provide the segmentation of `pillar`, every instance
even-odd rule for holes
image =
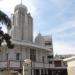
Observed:
[[[39,74],[41,75],[41,69],[39,69]]]

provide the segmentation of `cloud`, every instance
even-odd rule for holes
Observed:
[[[72,1],[66,0],[48,0],[51,2],[57,7],[61,10],[61,9],[65,8],[69,3],[70,5]]]
[[[75,47],[72,45],[62,41],[53,41],[54,54],[75,54]]]
[[[14,7],[22,2],[20,1],[22,0],[3,0],[1,1],[0,2],[0,9],[2,10],[10,16],[12,15],[10,14],[14,12]],[[23,0],[23,4],[26,5],[29,11],[29,13],[30,11],[33,16],[37,14],[34,12],[38,12],[37,11],[35,3],[35,0]]]
[[[37,7],[36,2],[37,3],[39,2],[36,0],[36,1],[35,3],[35,0],[26,0],[22,2],[24,3],[23,4],[27,6],[28,10],[32,15],[33,17],[37,16],[38,12]],[[36,12],[37,12],[37,13],[36,14]]]
[[[75,26],[74,28],[65,30],[66,31],[60,32],[54,35],[56,38],[66,39],[70,39],[71,41],[71,38],[74,38],[75,34],[75,29],[74,31]],[[72,40],[73,40],[74,39],[72,39]]]
[[[10,14],[14,12],[14,8],[16,4],[20,3],[20,0],[11,0],[13,1],[9,0],[2,0],[0,3],[0,9],[2,10],[10,16],[12,15]]]
[[[58,34],[56,33],[64,32],[64,31],[75,27],[75,18],[74,20],[70,20],[70,22],[68,19],[68,21],[61,24],[61,25],[54,28],[51,30],[47,32],[49,32],[53,34]]]

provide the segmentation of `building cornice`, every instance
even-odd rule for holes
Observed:
[[[73,57],[70,57],[62,60],[67,62],[69,61],[74,60],[75,60],[75,56],[71,56]]]
[[[49,51],[52,51],[52,47],[48,48],[43,46],[40,46],[30,43],[19,41],[11,41],[15,44],[22,45],[32,47],[42,49]]]

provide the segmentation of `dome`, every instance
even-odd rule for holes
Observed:
[[[17,9],[22,9],[26,11],[27,11],[27,7],[24,5],[20,4],[16,6],[14,11],[19,10]]]

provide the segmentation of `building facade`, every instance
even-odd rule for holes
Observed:
[[[54,74],[62,75],[66,75],[66,67],[62,61],[63,60],[57,60],[53,58],[53,51],[52,36],[43,36],[40,34],[39,33],[35,39],[35,42],[33,42],[33,19],[30,14],[30,13],[27,12],[27,7],[21,4],[20,4],[16,6],[14,10],[14,14],[12,16],[12,20],[11,18],[12,24],[12,28],[9,32],[9,33],[12,37],[12,41],[15,45],[16,46],[12,49],[9,49],[6,47],[5,46],[1,48],[0,55],[0,74],[9,75],[9,74],[12,75],[20,74],[21,75],[23,74],[23,66],[25,66],[24,75],[56,75]],[[25,64],[24,60],[26,59],[30,59],[32,62],[29,64]],[[29,72],[29,68],[31,69]]]
[[[68,75],[75,75],[75,56],[72,56],[63,60],[65,61],[63,62],[67,62],[67,69]]]

